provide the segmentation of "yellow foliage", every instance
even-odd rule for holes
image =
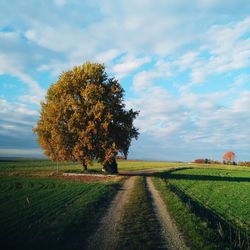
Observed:
[[[137,138],[138,134],[137,130],[133,125],[133,121],[139,113],[132,110],[126,111],[123,101],[123,95],[124,91],[118,81],[113,78],[108,78],[104,65],[96,63],[86,63],[61,74],[57,82],[51,85],[47,93],[45,102],[41,103],[41,109],[40,118],[34,131],[38,135],[38,140],[46,155],[55,160],[72,160],[80,161],[87,165],[95,159],[103,163],[110,162],[115,156],[119,148],[126,154],[127,154],[132,138]]]

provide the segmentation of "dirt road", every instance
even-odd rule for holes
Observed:
[[[124,206],[129,199],[132,189],[133,191],[134,182],[137,177],[133,176],[127,179],[124,183],[122,187],[118,192],[108,209],[101,222],[99,227],[93,236],[89,240],[89,245],[88,249],[93,250],[117,249],[118,230],[117,230],[121,221],[122,213]]]
[[[186,245],[183,237],[179,231],[176,225],[168,211],[167,207],[161,197],[159,192],[155,188],[150,176],[154,174],[157,171],[151,170],[149,171],[140,171],[134,172],[124,171],[123,175],[129,176],[121,188],[110,205],[107,211],[104,215],[99,227],[95,233],[89,239],[89,245],[88,249],[91,250],[95,249],[110,250],[117,249],[118,239],[118,229],[122,221],[122,217],[123,209],[128,201],[134,186],[135,179],[139,177],[135,176],[146,176],[147,186],[148,191],[151,196],[153,204],[154,211],[157,217],[162,230],[162,236],[164,243],[166,249],[175,250],[184,250],[189,249]]]
[[[153,202],[154,210],[158,218],[162,228],[162,234],[163,238],[165,241],[166,249],[173,250],[182,250],[189,249],[185,244],[183,237],[180,233],[176,225],[172,219],[168,211],[166,206],[159,193],[154,186],[151,177],[147,177],[147,186],[152,198]]]

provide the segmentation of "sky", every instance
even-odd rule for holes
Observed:
[[[138,140],[133,142],[130,149],[129,158],[134,159],[188,161],[198,158],[207,158],[221,160],[223,153],[229,150],[235,151],[238,161],[250,161],[250,0],[193,0],[189,1],[177,0],[115,0],[111,1],[107,0],[1,0],[0,5],[0,156],[41,157],[43,154],[32,131],[39,117],[40,101],[43,100],[50,85],[58,79],[59,74],[87,61],[104,63],[109,76],[117,78],[124,89],[126,107],[141,111],[134,125],[139,128],[140,135]]]

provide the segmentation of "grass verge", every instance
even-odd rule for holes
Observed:
[[[155,249],[162,248],[162,240],[160,234],[160,227],[155,214],[154,213],[151,200],[148,193],[146,186],[145,177],[137,177],[133,191],[133,192],[128,203],[124,209],[123,219],[120,228],[119,232],[119,236],[118,249]]]
[[[217,169],[184,169],[171,172],[167,172],[158,176],[167,179],[167,187],[173,192],[178,195],[179,198],[190,207],[191,211],[204,220],[217,234],[222,241],[228,244],[231,248],[242,249],[246,249],[250,248],[250,199],[249,195],[250,181],[250,171]]]
[[[228,246],[223,243],[219,238],[215,231],[208,226],[207,223],[190,211],[189,205],[182,202],[177,195],[170,191],[167,183],[162,179],[154,177],[153,182],[155,186],[160,192],[168,208],[170,213],[175,220],[180,230],[183,234],[186,242],[188,246],[192,249],[197,250],[204,249],[208,250],[217,249],[229,249]]]

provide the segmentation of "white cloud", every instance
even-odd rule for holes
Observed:
[[[43,47],[47,48],[56,52],[62,52],[70,50],[74,44],[78,42],[78,39],[76,39],[78,35],[73,35],[74,31],[69,27],[52,27],[42,25],[26,31],[25,34],[26,38],[31,41]],[[73,41],[70,37],[74,36],[75,40]]]
[[[133,71],[137,69],[144,64],[150,62],[150,58],[148,57],[140,58],[136,58],[133,56],[128,55],[123,57],[120,63],[114,65],[111,70],[115,75],[116,73],[117,77],[121,79],[129,74]]]
[[[11,149],[23,150],[25,150],[28,148],[38,148],[38,146],[36,138],[31,129],[36,126],[36,123],[39,116],[39,112],[38,111],[23,104],[18,102],[14,103],[8,101],[4,99],[0,99],[0,154],[8,155],[12,152]]]
[[[250,116],[248,113],[249,113],[250,101],[250,91],[244,91],[240,93],[239,94],[236,98],[236,99],[233,104],[232,108],[233,112],[236,112],[241,113],[245,115],[249,118]]]
[[[95,59],[97,62],[104,63],[110,63],[114,58],[120,54],[118,50],[114,49],[109,49],[109,50],[102,52],[97,55]]]
[[[242,38],[245,34],[250,32],[250,17],[246,17],[243,21],[239,21],[234,23],[230,23],[225,25],[216,25],[210,28],[210,29],[207,34],[207,47],[211,50],[213,54],[224,55],[224,53],[228,53],[234,46],[239,44],[241,40],[245,41],[243,37],[243,39]]]
[[[65,58],[56,58],[48,60],[39,66],[40,70],[52,71],[56,75],[86,60],[98,60],[108,63],[111,69],[121,78],[144,64],[143,60],[149,58],[132,58],[112,65],[111,61],[118,55],[127,51],[132,54],[151,54],[163,56],[179,54],[180,58],[176,62],[181,71],[191,67],[193,72],[191,77],[193,82],[201,82],[205,80],[207,75],[241,68],[248,65],[249,53],[248,39],[239,40],[244,32],[248,31],[249,18],[245,18],[243,21],[210,26],[219,18],[213,15],[214,8],[219,7],[226,2],[217,3],[213,1],[196,1],[191,5],[179,1],[161,2],[157,4],[149,1],[134,1],[128,5],[120,1],[111,3],[106,1],[97,2],[91,4],[86,1],[87,6],[99,6],[100,16],[90,23],[86,20],[76,25],[73,21],[79,21],[80,12],[76,10],[72,20],[52,18],[53,26],[41,19],[31,23],[30,27],[25,33],[27,38],[35,44],[64,55]],[[177,51],[195,44],[199,51],[185,51],[182,56]],[[208,58],[199,58],[199,52],[209,49],[210,59],[207,64]],[[236,4],[230,1],[227,5],[227,11],[231,13],[235,8]],[[71,8],[81,8],[75,2]],[[202,26],[193,25],[196,23],[203,23]],[[75,25],[70,25],[71,21]],[[233,52],[229,51],[234,48]]]
[[[27,39],[38,45],[53,51],[64,54],[71,67],[72,63],[76,64],[83,60],[96,58],[96,55],[101,54],[109,53],[111,47],[122,53],[128,51],[133,54],[157,54],[163,56],[175,53],[178,49],[197,41],[198,32],[193,24],[199,19],[206,20],[206,15],[202,16],[193,15],[192,13],[195,9],[190,8],[189,4],[178,2],[161,2],[157,4],[149,1],[134,1],[129,4],[121,1],[115,2],[99,1],[90,4],[87,0],[86,4],[96,7],[101,13],[98,18],[94,18],[93,22],[88,23],[83,13],[88,17],[87,8],[80,12],[78,8],[85,8],[75,3],[70,7],[74,9],[74,16],[71,16],[72,19],[66,18],[55,18],[49,17],[50,23],[46,20],[37,18],[36,21],[30,22],[29,27],[25,33]],[[51,61],[44,63],[55,65],[60,63],[60,59],[56,62]],[[134,67],[127,64],[126,67]],[[182,11],[186,8],[186,11]]]
[[[21,96],[17,99],[20,100],[21,103],[31,103],[35,104],[40,105],[41,101],[45,98],[41,98],[44,96],[41,97],[36,95],[25,95]]]
[[[233,87],[237,88],[242,87],[248,82],[250,82],[250,74],[241,74],[237,76],[235,80],[232,84],[232,88]]]
[[[191,65],[197,61],[197,57],[199,53],[198,52],[190,51],[192,52],[188,52],[183,55],[173,63],[177,66],[178,66],[181,71],[183,71],[187,69],[188,67],[189,69]]]
[[[184,125],[186,124],[188,117],[186,112],[183,108],[182,104],[176,99],[172,96],[164,89],[156,87],[150,87],[147,92],[140,92],[135,99],[130,99],[127,103],[127,107],[132,107],[136,110],[140,110],[140,114],[136,122],[137,126],[139,126],[141,132],[146,133],[157,136],[163,137],[172,135],[175,132],[181,129],[184,129]]]
[[[29,87],[29,90],[30,94],[34,96],[34,98],[38,99],[42,99],[43,98],[45,94],[45,90],[40,86],[38,82],[32,79],[29,74],[23,72],[23,70],[21,66],[21,61],[18,61],[18,58],[14,58],[15,55],[11,55],[3,54],[0,53],[0,75],[2,74],[11,75],[18,78],[25,84]]]
[[[155,80],[161,78],[165,78],[165,79],[173,75],[170,63],[167,63],[162,60],[158,60],[155,64],[152,70],[144,70],[140,72],[137,73],[134,77],[132,86],[134,90],[134,91],[138,92],[139,91],[144,91],[153,86],[155,82]]]
[[[23,48],[21,39],[19,34],[15,32],[0,32],[0,46],[1,44],[0,53],[0,75],[10,75],[17,78],[22,82],[28,86],[29,90],[28,94],[36,97],[41,99],[45,94],[45,90],[41,87],[39,83],[32,78],[30,74],[25,71],[28,71],[27,67],[27,63],[26,61],[28,56],[26,53],[25,48]],[[19,48],[19,51],[16,50]]]
[[[34,153],[38,150],[40,153],[41,151],[37,149],[38,145],[35,137],[32,131],[32,127],[34,127],[38,118],[39,112],[27,107],[26,105],[19,103],[12,103],[7,101],[3,99],[0,99],[0,154],[4,156],[14,155],[15,156],[20,153],[20,155],[24,155],[30,151],[30,156],[34,155]],[[34,150],[28,150],[27,148],[31,149],[32,148],[37,148]]]
[[[134,90],[138,92],[147,89],[153,85],[153,81],[158,77],[160,77],[160,74],[158,72],[154,71],[142,71],[137,74],[136,75],[133,80],[133,86]]]
[[[229,23],[221,25],[218,25],[211,27],[204,37],[201,45],[199,51],[200,55],[192,57],[191,53],[191,60],[189,68],[191,68],[192,72],[191,76],[192,82],[196,83],[203,82],[207,76],[233,71],[248,67],[250,64],[250,17],[246,17],[243,21],[239,21],[234,23]],[[188,68],[186,64],[182,62],[182,59],[179,60],[180,69],[184,69]],[[209,55],[202,55],[205,51]]]
[[[22,125],[34,125],[34,120],[38,117],[39,113],[37,110],[29,108],[25,105],[21,103],[11,103],[4,99],[0,99],[0,113],[1,117],[0,119],[5,122],[16,123],[18,123]]]
[[[54,0],[55,4],[60,7],[64,6],[66,4],[66,0]]]
[[[137,96],[127,102],[127,107],[132,107],[136,110],[140,110],[140,114],[135,124],[140,128],[143,138],[150,137],[153,142],[160,145],[167,143],[168,150],[187,150],[188,147],[192,148],[197,154],[201,153],[207,157],[212,157],[206,153],[211,152],[211,148],[216,149],[219,153],[231,148],[235,150],[239,150],[243,147],[249,147],[250,145],[245,139],[249,135],[250,117],[249,113],[250,101],[250,91],[237,91],[233,89],[229,89],[222,92],[217,92],[206,94],[201,94],[193,93],[190,89],[180,90],[178,99],[161,87],[155,87],[152,83],[145,92],[138,92]],[[233,97],[231,104],[227,104],[227,99]],[[179,149],[182,144],[186,149]],[[226,104],[223,104],[224,100]]]

